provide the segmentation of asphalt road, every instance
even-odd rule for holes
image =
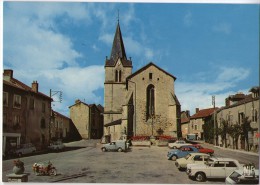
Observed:
[[[127,152],[101,152],[100,145],[96,145],[96,141],[85,141],[81,141],[67,144],[67,151],[56,153],[51,153],[34,156],[20,158],[25,164],[25,173],[30,173],[29,178],[29,182],[52,182],[67,183],[71,182],[76,183],[144,183],[149,184],[153,183],[160,184],[223,184],[224,180],[212,180],[201,183],[192,180],[187,177],[186,173],[177,169],[174,164],[174,161],[167,160],[166,156],[169,149],[166,147],[160,147],[154,146],[150,147],[132,147],[131,151]],[[47,162],[50,160],[58,170],[58,175],[53,177],[47,176],[36,176],[32,171],[32,165],[36,162]],[[7,180],[6,175],[12,172],[12,160],[3,161],[3,167],[2,178],[5,183]],[[216,155],[226,155],[225,152],[230,152],[215,148]],[[255,157],[258,162],[259,160],[258,156],[247,155],[247,159],[251,159]],[[232,157],[228,153],[226,157]]]

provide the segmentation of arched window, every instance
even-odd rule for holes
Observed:
[[[154,85],[150,84],[147,88],[147,95],[146,99],[147,97],[146,110],[147,110],[146,113],[147,119],[148,119],[155,115],[155,90]]]
[[[115,82],[118,82],[118,70],[116,70],[115,73]]]
[[[119,70],[119,77],[118,78],[120,83],[121,81],[121,70]]]

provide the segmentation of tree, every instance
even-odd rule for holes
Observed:
[[[238,149],[238,139],[239,137],[242,133],[242,128],[237,122],[236,124],[228,126],[227,133],[232,137],[233,143],[233,150],[234,148],[235,146],[235,149]]]
[[[252,131],[252,127],[250,126],[251,120],[249,120],[249,117],[244,117],[246,118],[243,118],[241,126],[242,130],[242,135],[244,138],[246,142],[246,150],[249,151],[249,143],[248,132],[251,131]]]
[[[202,126],[204,135],[205,142],[213,144],[214,138],[214,121],[212,116],[211,119],[206,121]]]
[[[228,129],[228,122],[226,120],[222,119],[221,122],[220,128],[218,128],[217,132],[218,130],[218,132],[221,136],[222,142],[224,139],[224,145],[226,149],[227,145],[227,142],[226,137]]]

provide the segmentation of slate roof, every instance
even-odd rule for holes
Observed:
[[[190,117],[190,119],[205,118],[209,116],[214,113],[214,108],[210,108],[206,109],[203,109],[198,111],[200,112],[196,113]],[[216,111],[218,108],[215,108]]]
[[[105,66],[106,67],[113,67],[115,66],[118,59],[119,58],[120,58],[124,67],[132,67],[132,61],[127,59],[127,58],[124,46],[123,39],[120,27],[119,22],[118,22],[116,30],[114,37],[112,48],[111,52],[110,59],[106,59]]]

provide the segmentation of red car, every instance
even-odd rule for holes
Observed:
[[[207,148],[203,148],[201,145],[197,144],[195,144],[191,145],[198,149],[200,153],[206,153],[212,155],[214,152],[214,150]]]

